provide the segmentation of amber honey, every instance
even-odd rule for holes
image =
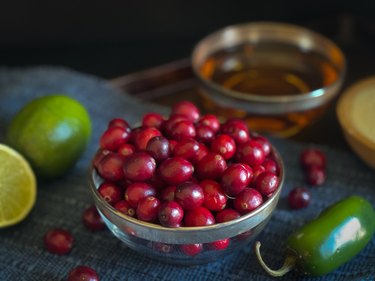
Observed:
[[[306,95],[317,89],[323,89],[339,79],[339,72],[327,58],[315,52],[302,49],[293,45],[268,43],[253,44],[246,44],[214,53],[206,58],[200,69],[201,75],[206,79],[219,84],[226,89],[247,95],[254,95],[267,97]],[[296,134],[323,114],[327,105],[321,104],[308,108],[302,106],[300,110],[287,111],[275,114],[271,111],[266,113],[248,110],[243,110],[227,105],[217,105],[207,91],[202,93],[203,103],[207,110],[215,113],[224,117],[239,117],[246,118],[251,129],[263,133],[270,133],[282,136],[290,136]],[[245,98],[243,102],[249,102]]]

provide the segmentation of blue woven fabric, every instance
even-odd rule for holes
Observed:
[[[0,68],[0,142],[2,142],[6,126],[16,111],[27,102],[38,96],[56,93],[71,95],[85,105],[91,115],[93,123],[93,135],[88,149],[72,171],[63,179],[46,183],[39,183],[36,205],[26,220],[15,226],[0,230],[0,280],[19,280],[42,281],[65,280],[69,271],[77,265],[87,265],[95,269],[103,280],[157,280],[170,281],[201,280],[216,281],[239,280],[274,280],[263,271],[257,262],[251,245],[222,260],[204,265],[189,267],[170,265],[141,256],[128,248],[107,230],[93,233],[87,230],[81,223],[82,211],[93,202],[88,188],[87,171],[90,161],[97,147],[99,137],[110,119],[121,116],[132,123],[137,122],[144,113],[151,111],[168,113],[167,109],[150,104],[146,104],[114,90],[104,80],[67,69],[52,67],[37,67],[27,69],[12,69]],[[323,209],[334,202],[351,194],[357,194],[366,198],[375,206],[375,173],[362,163],[353,153],[317,145],[296,143],[289,140],[271,139],[280,152],[286,165],[286,180],[278,206],[268,225],[258,237],[262,244],[262,254],[269,265],[277,269],[283,261],[283,252],[287,235],[317,215]],[[288,192],[295,186],[304,184],[304,176],[298,164],[299,151],[309,146],[319,147],[326,153],[328,160],[328,178],[324,186],[311,189],[313,200],[308,208],[294,212],[288,208],[286,200]],[[375,236],[364,250],[348,263],[326,276],[317,278],[305,277],[294,271],[279,280],[333,281],[362,280],[371,281],[375,280]],[[48,230],[56,227],[68,229],[74,235],[75,243],[71,253],[63,256],[54,255],[45,250],[43,244],[43,236]]]

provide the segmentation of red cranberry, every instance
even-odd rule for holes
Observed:
[[[110,150],[106,150],[100,149],[95,153],[93,160],[93,166],[97,169],[98,169],[99,164],[104,157],[109,154],[112,153]]]
[[[228,238],[223,239],[219,240],[209,243],[209,247],[213,250],[225,250],[230,244],[230,239]]]
[[[265,171],[275,173],[273,174],[279,175],[279,168],[277,162],[272,159],[266,159],[262,164],[262,165],[265,169]]]
[[[279,183],[279,179],[274,173],[266,171],[258,176],[255,181],[254,183],[254,187],[260,192],[264,195],[266,196],[273,193],[278,187]]]
[[[222,134],[214,138],[211,143],[210,148],[212,152],[217,153],[223,156],[223,158],[227,160],[231,158],[235,154],[236,150],[236,145],[234,139],[228,135]]]
[[[254,177],[254,173],[253,168],[249,166],[250,165],[244,163],[240,163],[241,165],[245,167],[248,173],[248,176],[250,180],[250,184],[253,181]]]
[[[178,203],[174,201],[169,201],[171,202],[166,202],[164,203],[160,206],[158,215],[159,221],[163,226],[172,227],[179,227],[181,224],[183,218],[184,212],[182,208]]]
[[[209,153],[201,159],[196,165],[197,175],[198,173],[199,178],[204,179],[212,179],[216,180],[220,178],[222,174],[227,167],[227,164],[225,160],[220,154],[214,153]]]
[[[115,209],[116,209],[122,213],[131,217],[135,217],[135,209],[125,200],[120,200],[114,205]]]
[[[105,179],[111,181],[119,181],[123,179],[124,177],[124,173],[123,168],[125,157],[121,155],[114,153],[110,153],[103,157],[99,163],[98,164],[97,170],[100,176]]]
[[[168,186],[164,188],[160,191],[160,192],[159,196],[160,200],[164,202],[165,201],[170,202],[168,201],[172,201],[176,198],[175,197],[176,186]]]
[[[115,118],[111,120],[110,121],[108,124],[108,128],[111,127],[120,127],[130,130],[130,128],[129,123],[125,120],[121,118]]]
[[[207,208],[212,211],[219,211],[225,208],[226,207],[227,199],[224,192],[219,183],[213,180],[204,180],[200,182],[200,186],[202,187],[204,195],[204,199],[203,206]]]
[[[323,169],[326,167],[326,157],[324,153],[321,150],[313,148],[309,148],[304,150],[303,150],[300,155],[300,164],[306,169],[312,166],[314,166]]]
[[[151,127],[149,128],[144,128],[140,129],[135,132],[134,133],[132,137],[132,141],[134,145],[138,151],[142,151],[146,150],[147,144],[151,138],[162,135],[160,131],[158,129]]]
[[[248,128],[246,124],[243,120],[234,118],[235,119],[230,119],[225,122],[221,127],[220,131],[222,132],[220,133],[226,134],[230,136],[234,139],[237,144],[241,144],[246,142],[250,139],[249,135]]]
[[[250,176],[250,170],[245,167],[244,165],[237,163],[230,165],[224,172],[223,172],[221,180],[221,184],[223,189],[228,196],[235,196],[238,194],[248,186],[251,180],[252,175],[250,179],[249,174]]]
[[[178,142],[177,143],[174,148],[173,153],[174,156],[178,156],[184,158],[190,162],[193,163],[197,161],[196,159],[198,158],[198,154],[200,147],[199,143],[195,140],[191,138],[187,138],[182,140]]]
[[[308,184],[312,186],[319,186],[324,184],[326,179],[326,174],[325,170],[320,167],[316,166],[312,166],[306,170],[306,179]]]
[[[125,157],[130,155],[134,153],[136,149],[135,149],[134,145],[133,145],[129,143],[124,143],[126,144],[123,144],[118,148],[117,153],[119,153],[121,155],[125,156]]]
[[[136,209],[136,215],[138,219],[143,221],[150,222],[155,222],[158,217],[159,208],[161,203],[159,199],[153,196],[149,196],[139,200],[138,205]]]
[[[266,137],[259,135],[254,135],[256,136],[252,136],[252,140],[254,140],[260,143],[262,146],[265,157],[269,156],[272,150],[271,145],[269,141]]]
[[[169,119],[168,119],[164,122],[162,127],[164,133],[169,139],[172,132],[172,127],[177,123],[184,120],[189,120],[185,115],[179,114],[172,114],[174,115],[170,115]]]
[[[104,182],[100,184],[98,188],[98,191],[102,198],[111,205],[113,205],[117,202],[122,198],[122,189],[118,186],[115,184],[111,182]]]
[[[185,244],[181,245],[181,248],[182,252],[189,256],[194,256],[200,253],[203,249],[203,245],[199,243],[195,244]]]
[[[204,195],[203,190],[200,185],[197,184],[192,182],[185,182],[178,185],[175,192],[175,198],[176,202],[180,204],[181,207],[185,210],[189,210],[194,209],[202,205],[202,204],[204,200]]]
[[[245,188],[242,192],[238,194],[234,200],[234,208],[238,211],[243,214],[248,213],[260,206],[263,202],[263,198],[260,192],[253,188]]]
[[[186,116],[190,121],[195,122],[200,118],[200,113],[198,108],[192,103],[188,101],[182,101],[173,105],[171,110],[171,114],[181,114]]]
[[[149,196],[155,196],[156,192],[155,188],[151,185],[147,183],[143,182],[136,182],[131,184],[126,188],[125,193],[125,200],[129,203],[131,207],[135,208],[137,207],[140,200]]]
[[[156,136],[149,140],[146,147],[146,151],[158,162],[162,161],[170,157],[171,151],[169,142],[165,137],[161,136]]]
[[[256,165],[252,167],[253,173],[253,181],[255,181],[258,176],[262,173],[266,171],[265,167],[261,165]]]
[[[160,176],[167,184],[172,185],[177,185],[190,179],[194,171],[194,167],[190,162],[185,159],[181,157],[172,157],[165,160],[160,164],[158,172]]]
[[[125,178],[132,181],[144,181],[148,180],[152,178],[156,167],[156,162],[154,158],[145,152],[136,152],[127,157],[123,165],[123,170]]]
[[[121,127],[117,126],[113,126],[111,127],[110,127],[101,135],[100,140],[100,146],[102,149],[106,149],[111,151],[115,151],[123,144],[127,142],[130,138],[130,133],[128,129],[126,128]]]
[[[216,115],[212,114],[205,114],[207,115],[203,115],[199,120],[197,125],[200,125],[208,127],[215,133],[218,132],[218,131],[220,127],[220,122]]]
[[[206,156],[209,152],[209,150],[204,143],[199,143],[199,148],[194,161],[195,165],[197,163]]]
[[[236,153],[236,158],[237,162],[242,162],[251,166],[252,167],[253,166],[262,164],[265,159],[265,157],[262,145],[256,141],[252,140],[250,140],[246,142],[239,145],[238,145]]]
[[[67,281],[99,281],[99,277],[95,270],[92,269],[92,268],[85,266],[77,266],[69,272]]]
[[[210,127],[202,125],[196,125],[196,136],[195,138],[199,141],[203,143],[209,143],[214,139],[215,135],[215,133]]]
[[[161,129],[161,127],[164,121],[164,117],[161,114],[157,113],[148,113],[144,115],[142,119],[142,127],[144,128],[153,127],[159,129]]]
[[[168,254],[168,253],[172,253],[174,250],[174,246],[172,244],[168,244],[159,242],[152,242],[152,248],[157,251],[161,253]]]
[[[242,215],[237,211],[235,210],[230,208],[226,208],[218,212],[215,217],[216,222],[219,223],[225,222],[229,221],[234,220],[240,217]]]
[[[184,221],[184,225],[187,226],[204,226],[211,225],[215,223],[215,219],[212,213],[207,208],[200,206],[192,210],[189,210],[185,212]]]
[[[85,227],[93,231],[101,230],[105,228],[105,224],[96,207],[94,206],[90,206],[83,212],[82,221]]]
[[[137,237],[137,232],[132,228],[128,226],[125,226],[122,228],[125,233],[129,235]]]
[[[290,191],[288,195],[288,200],[289,206],[293,209],[299,209],[307,207],[310,203],[311,199],[311,194],[309,190],[307,188],[303,187],[296,187]]]
[[[47,232],[44,236],[44,244],[46,249],[50,252],[55,254],[62,255],[69,253],[71,250],[73,245],[74,239],[70,232],[66,230],[62,229],[52,229]]]
[[[194,138],[196,135],[195,127],[193,123],[191,121],[187,120],[184,120],[177,122],[172,126],[171,131],[169,134],[170,138],[171,138],[178,141],[181,140],[188,138]]]

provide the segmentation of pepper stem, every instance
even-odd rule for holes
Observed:
[[[258,240],[255,243],[255,251],[258,261],[264,270],[269,274],[274,277],[280,277],[284,275],[293,269],[296,263],[296,257],[291,255],[287,255],[287,256],[282,267],[281,268],[277,270],[273,270],[269,268],[263,260],[260,253],[260,248],[261,244]]]

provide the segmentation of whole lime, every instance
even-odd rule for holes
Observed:
[[[12,120],[6,133],[6,139],[8,144],[20,152],[30,163],[37,175],[41,178],[52,179],[64,175],[77,161],[83,153],[89,141],[91,134],[91,122],[90,117],[85,107],[75,99],[61,94],[49,95],[37,98],[26,104],[15,116]]]

